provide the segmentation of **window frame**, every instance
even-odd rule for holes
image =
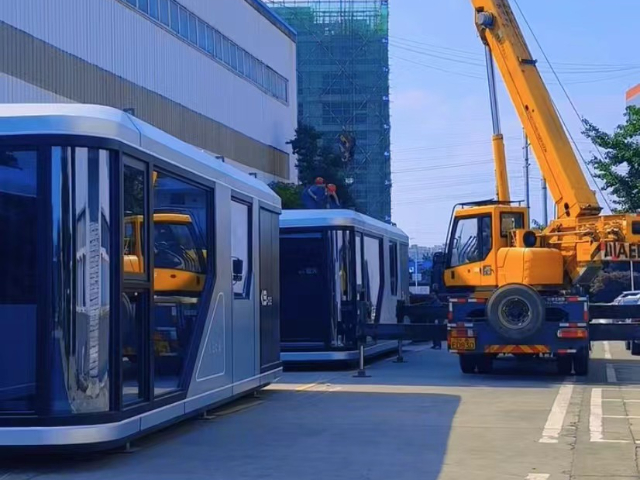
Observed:
[[[487,213],[468,216],[463,216],[456,218],[453,224],[450,238],[448,242],[447,268],[456,268],[462,266],[485,261],[490,254],[493,246],[487,251],[483,258],[469,262],[459,263],[456,265],[452,265],[453,248],[453,244],[455,240],[457,228],[460,222],[472,219],[476,219],[476,229],[478,241],[478,247],[477,247],[479,254],[484,253],[484,241],[482,237],[482,220],[488,217],[491,223],[491,228],[493,228],[492,215]]]

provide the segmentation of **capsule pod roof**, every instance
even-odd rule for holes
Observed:
[[[227,185],[231,188],[255,197],[279,209],[281,204],[280,199],[266,184],[234,167],[224,163],[206,151],[187,143],[133,116],[115,108],[97,105],[71,104],[0,104],[0,136],[15,135],[73,135],[112,139],[129,145],[197,174]]]

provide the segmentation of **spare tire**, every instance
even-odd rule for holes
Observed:
[[[533,288],[519,284],[510,284],[501,287],[491,296],[487,304],[487,310],[488,322],[500,336],[510,341],[523,341],[531,337],[542,328],[545,320],[545,305],[541,296]]]

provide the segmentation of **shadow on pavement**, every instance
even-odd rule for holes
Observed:
[[[10,480],[36,477],[40,479],[84,479],[135,480],[158,479],[194,480],[271,479],[285,480],[346,479],[396,480],[405,479],[437,480],[443,465],[452,423],[460,402],[460,397],[451,395],[399,393],[285,392],[268,391],[261,394],[262,404],[211,421],[194,419],[135,442],[139,450],[130,454],[105,454],[59,458],[45,457],[13,460],[8,468]]]

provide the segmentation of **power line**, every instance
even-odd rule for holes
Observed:
[[[554,75],[578,119],[584,126],[584,121],[561,81],[556,72],[527,19],[519,5],[518,1],[514,0],[514,3],[536,43],[547,63],[551,69]],[[594,175],[588,165],[576,143],[563,118],[556,106],[553,104],[563,125],[582,161],[593,182],[596,186],[607,206],[611,211],[611,207],[608,200],[600,186],[596,180]],[[594,145],[600,154],[598,147],[594,144]]]

